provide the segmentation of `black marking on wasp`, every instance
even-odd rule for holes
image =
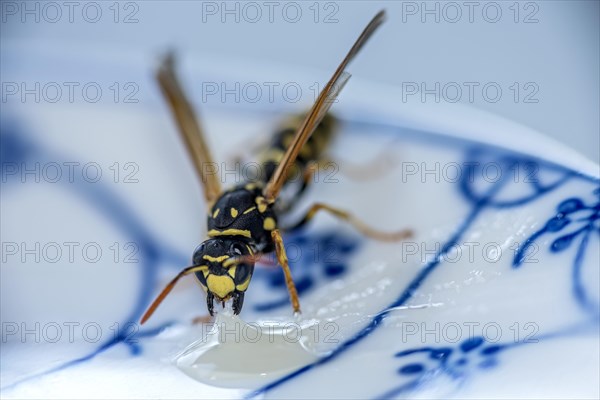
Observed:
[[[308,181],[329,141],[335,126],[335,119],[326,113],[350,76],[344,69],[385,18],[385,11],[380,11],[369,23],[334,73],[310,110],[306,115],[277,133],[262,158],[263,175],[253,182],[247,182],[222,193],[217,176],[205,173],[203,163],[212,163],[212,158],[196,116],[175,75],[172,56],[167,57],[158,72],[158,82],[170,107],[204,190],[205,199],[210,206],[207,224],[208,228],[208,239],[198,246],[193,256],[193,265],[182,270],[163,290],[151,305],[142,318],[140,323],[145,323],[181,277],[194,273],[207,293],[208,312],[213,316],[215,300],[222,302],[233,299],[233,312],[238,315],[243,307],[244,294],[250,282],[256,260],[263,255],[274,251],[283,270],[292,305],[295,312],[300,312],[299,300],[289,267],[277,217],[291,207],[291,203],[283,206],[277,196],[293,172],[301,172],[305,178],[294,199],[304,193]],[[408,230],[391,233],[385,233],[371,228],[346,212],[325,204],[317,203],[311,207],[305,216],[295,225],[286,230],[294,229],[310,221],[319,210],[324,210],[350,223],[364,234],[375,239],[394,241],[404,239],[412,233]]]

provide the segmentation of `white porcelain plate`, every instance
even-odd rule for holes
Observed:
[[[455,105],[425,104],[415,107],[401,102],[399,91],[351,79],[333,110],[342,123],[331,154],[336,163],[319,173],[290,221],[317,200],[341,207],[380,230],[413,229],[415,236],[401,243],[381,243],[366,239],[346,224],[324,214],[317,216],[307,229],[284,236],[304,312],[293,318],[281,269],[268,265],[257,267],[239,320],[218,309],[218,330],[210,324],[191,324],[194,317],[206,315],[204,295],[190,277],[181,282],[146,326],[138,326],[137,320],[156,294],[190,259],[195,246],[203,239],[206,206],[169,114],[152,80],[148,59],[109,64],[86,54],[69,60],[61,51],[21,53],[9,47],[19,64],[8,64],[3,74],[18,79],[96,81],[105,91],[100,101],[10,101],[2,105],[2,146],[2,327],[1,390],[4,398],[305,398],[474,397],[599,398],[599,305],[600,181],[598,167],[544,136],[500,118]],[[278,67],[249,66],[243,74],[230,61],[211,58],[211,68],[182,53],[182,76],[202,117],[216,158],[227,162],[240,152],[248,157],[249,142],[269,136],[285,113],[304,110],[313,100],[306,94],[296,103],[266,97],[254,102],[204,98],[200,82],[284,81],[293,75],[302,89],[326,78]],[[126,102],[108,89],[114,80],[139,102]],[[238,178],[224,164],[218,164],[224,180],[233,185]],[[367,168],[357,177],[357,166],[379,166],[379,170]],[[136,81],[135,92],[123,84]]]

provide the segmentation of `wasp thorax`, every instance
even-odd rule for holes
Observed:
[[[238,314],[241,310],[244,292],[248,287],[254,269],[254,252],[250,245],[243,241],[235,239],[218,238],[207,240],[197,247],[193,256],[194,265],[208,267],[195,274],[207,292],[207,300],[209,311],[213,315],[213,299],[223,302],[233,297],[233,313]]]

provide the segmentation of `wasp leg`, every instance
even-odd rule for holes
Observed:
[[[244,299],[244,292],[240,292],[236,291],[233,296],[233,310],[235,315],[238,315],[241,311],[243,305]]]
[[[320,163],[315,161],[310,161],[307,165],[305,170],[303,174],[303,182],[305,188],[310,182],[314,175],[321,167]]]
[[[206,296],[207,305],[210,316],[214,316],[214,296],[211,292],[207,292],[207,298]]]
[[[205,316],[199,316],[192,319],[192,324],[205,324],[210,323],[213,319],[213,317],[208,315],[203,315]]]
[[[315,203],[298,223],[286,229],[287,230],[294,230],[303,226],[311,220],[318,211],[322,210],[326,211],[343,220],[349,223],[360,232],[366,236],[381,241],[397,241],[412,237],[412,231],[408,229],[396,232],[383,232],[372,228],[356,218],[348,212],[336,208],[322,203]]]
[[[277,207],[277,211],[282,214],[288,213],[297,203],[297,202],[306,191],[306,189],[311,182],[315,174],[320,168],[319,163],[315,161],[310,161],[305,168],[303,172],[302,178],[302,184],[298,188],[294,196],[292,201],[286,202],[282,202],[278,203]]]
[[[317,171],[323,171],[340,172],[349,179],[356,181],[368,181],[382,177],[393,170],[394,166],[398,165],[398,160],[394,152],[388,150],[380,153],[377,157],[363,164],[352,163],[344,160],[329,158],[323,158],[317,162],[313,161],[308,165],[304,173],[304,179],[302,189],[303,191]]]
[[[289,294],[293,308],[295,313],[300,313],[300,306],[297,292],[289,267],[288,260],[285,249],[282,237],[278,229],[274,229],[271,233],[272,238],[275,244],[276,253],[278,261],[282,268],[285,276],[285,279]]]
[[[297,192],[297,197],[303,194],[316,173],[320,168],[319,163],[314,161],[310,161],[304,169],[302,179],[303,177],[302,183]]]
[[[363,164],[349,162],[345,160],[326,158],[319,161],[319,170],[331,170],[332,166],[334,170],[338,169],[345,176],[354,181],[368,181],[382,177],[393,170],[394,166],[398,165],[399,161],[395,153],[392,150],[388,149],[383,151],[371,160]]]

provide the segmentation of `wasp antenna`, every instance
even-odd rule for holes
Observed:
[[[142,317],[140,321],[142,325],[150,318],[158,307],[171,291],[180,278],[191,273],[208,269],[208,267],[204,265],[202,266],[191,266],[184,269],[176,276],[172,279],[156,298]]]
[[[258,254],[254,255],[250,255],[242,256],[231,258],[227,260],[223,263],[223,267],[227,268],[240,264],[244,263],[249,262],[255,263],[261,261],[261,256],[262,258],[263,254]]]

